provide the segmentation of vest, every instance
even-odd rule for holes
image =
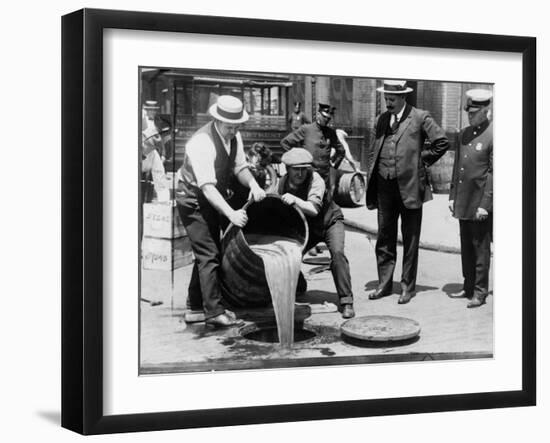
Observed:
[[[290,188],[289,180],[288,179],[288,175],[284,175],[280,180],[278,184],[278,192],[281,196],[286,193],[290,193],[296,196],[305,201],[307,201],[312,179],[311,175],[305,180],[299,188]]]
[[[391,127],[389,123],[386,129],[384,141],[380,151],[378,165],[378,172],[383,178],[390,179],[395,179],[397,175],[396,170],[396,162],[395,158],[396,150],[396,146],[394,140],[394,136],[396,132],[392,131]]]
[[[331,200],[327,202],[326,196],[327,192],[326,190],[321,207],[317,216],[313,217],[306,216],[310,233],[323,237],[325,230],[337,220],[343,220],[343,215],[339,207]],[[309,192],[313,178],[311,176],[297,189],[290,189],[288,175],[284,175],[279,182],[278,189],[279,196],[288,193],[290,193],[307,202],[308,198]]]
[[[216,155],[214,164],[216,181],[217,179],[216,188],[225,199],[228,195],[228,190],[230,181],[233,174],[237,149],[237,141],[234,137],[230,143],[230,153],[228,155],[220,136],[214,126],[213,120],[198,130],[195,134],[206,133],[212,141],[215,147]],[[196,177],[193,171],[187,154],[185,154],[183,163],[180,169],[180,173],[182,180],[179,182],[178,191],[183,192],[186,199],[198,200],[200,198],[203,200],[204,196],[201,190],[197,185]]]

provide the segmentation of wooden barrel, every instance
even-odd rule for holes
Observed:
[[[273,166],[268,164],[265,168],[267,173],[266,181],[264,185],[264,190],[268,193],[277,193],[278,185],[278,177],[277,172]]]
[[[449,194],[453,168],[455,153],[454,151],[447,151],[444,156],[428,168],[429,179],[431,184],[433,193],[438,194]]]
[[[236,177],[233,177],[230,185],[231,193],[227,201],[230,206],[234,209],[241,209],[246,203],[250,193],[250,189],[242,184],[240,182]],[[278,180],[279,180],[277,172],[272,165],[267,165],[265,168],[265,183],[263,180],[257,183],[269,194],[276,194],[278,187]]]
[[[287,237],[297,240],[304,249],[308,239],[308,227],[305,217],[301,211],[293,206],[285,205],[278,195],[270,194],[261,202],[246,204],[248,223],[243,229],[230,225],[222,238],[222,259],[220,271],[222,294],[226,302],[232,306],[239,307],[256,307],[269,306],[271,302],[271,296],[266,278],[264,265],[262,259],[250,249],[247,240],[247,235],[278,235]]]
[[[365,177],[359,172],[345,172],[337,169],[335,192],[334,190],[334,199],[337,204],[343,207],[355,207],[364,204],[365,194]]]

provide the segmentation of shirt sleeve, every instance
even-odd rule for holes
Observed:
[[[248,168],[248,164],[245,157],[243,140],[240,132],[236,133],[237,148],[235,160],[234,174],[237,175],[243,168]]]
[[[193,136],[186,146],[186,154],[188,157],[199,188],[207,184],[217,185],[214,166],[216,155],[215,148],[210,138],[207,134],[204,133]]]
[[[281,140],[280,144],[285,151],[287,151],[295,147],[302,147],[305,137],[305,130],[303,125]]]
[[[307,201],[313,204],[318,212],[321,208],[324,194],[326,189],[324,180],[321,177],[317,172],[313,172],[311,184],[308,193]]]

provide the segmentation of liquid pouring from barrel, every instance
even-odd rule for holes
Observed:
[[[251,249],[263,260],[266,278],[271,297],[276,320],[278,336],[280,345],[285,348],[290,348],[294,340],[294,313],[296,286],[300,270],[302,251],[301,245],[295,240],[278,236],[259,236],[251,235],[246,237]]]
[[[293,336],[289,328],[294,328],[294,300],[303,249],[307,243],[308,233],[307,223],[303,214],[298,209],[283,203],[279,196],[270,194],[262,201],[245,205],[249,220],[243,230],[231,225],[226,231],[222,241],[222,256],[221,271],[222,291],[226,302],[236,307],[264,307],[273,304],[281,345],[290,346]],[[285,337],[283,342],[281,338],[281,331]],[[266,263],[269,269],[266,273]]]

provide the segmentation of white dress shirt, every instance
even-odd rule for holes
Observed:
[[[397,117],[398,121],[401,121],[402,116],[404,112],[406,106],[403,106],[403,107],[399,113],[397,114],[392,114],[390,124],[392,127],[396,120]]]
[[[203,132],[195,135],[190,139],[186,145],[186,152],[197,181],[197,186],[200,188],[206,184],[211,184],[216,185],[217,181],[216,179],[214,166],[216,157],[216,151],[214,143],[208,134]],[[237,143],[236,149],[235,166],[233,171],[236,176],[242,169],[247,167],[242,137],[239,131],[235,136]],[[215,123],[214,125],[229,156],[231,142],[226,142],[217,129]]]

